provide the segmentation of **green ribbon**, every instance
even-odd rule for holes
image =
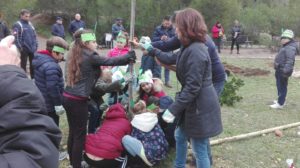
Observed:
[[[85,34],[81,34],[81,39],[83,42],[92,41],[96,41],[96,37],[94,33],[83,33]]]
[[[53,51],[61,53],[64,53],[65,51],[65,49],[61,47],[57,46],[54,46],[52,50]]]
[[[123,44],[127,43],[126,42],[126,39],[122,37],[117,37],[117,42],[119,42]]]
[[[147,109],[150,110],[154,110],[158,107],[153,103],[151,105],[147,106]]]

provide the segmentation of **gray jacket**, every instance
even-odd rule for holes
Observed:
[[[69,86],[65,87],[65,92],[72,95],[82,97],[89,97],[94,86],[101,73],[100,65],[101,66],[108,66],[125,65],[129,63],[130,62],[129,57],[128,55],[123,56],[119,57],[115,57],[111,58],[103,56],[99,56],[96,52],[92,52],[86,49],[84,49],[82,53],[83,55],[83,59],[81,64],[80,65],[81,75],[79,81],[75,83],[73,87]]]
[[[211,60],[208,54],[207,47],[203,43],[195,42],[184,48],[183,48],[178,52],[172,55],[172,57],[176,57],[176,75],[182,87],[180,92],[176,94],[175,101],[169,108],[173,115],[179,118],[179,123],[185,131],[188,137],[197,138],[206,138],[215,136],[221,133],[223,131],[218,97],[212,84]],[[162,57],[170,57],[170,54],[162,52],[156,49],[155,54],[159,60]]]
[[[299,53],[299,47],[297,43],[293,40],[287,43],[288,44],[283,45],[279,52],[276,56],[275,58],[274,65],[275,70],[279,71],[286,77],[288,77],[292,75],[295,60],[295,56]]]

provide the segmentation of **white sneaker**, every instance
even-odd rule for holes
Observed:
[[[282,109],[283,107],[284,106],[277,103],[272,104],[274,105],[270,105],[271,108],[276,109]]]

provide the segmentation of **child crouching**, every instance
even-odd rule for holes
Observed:
[[[131,122],[133,128],[132,129],[131,135],[127,135],[123,137],[122,142],[124,147],[133,157],[137,156],[142,159],[145,164],[149,166],[152,166],[156,164],[161,160],[165,159],[167,154],[168,147],[168,143],[162,130],[158,123],[157,114],[152,112],[147,112],[146,105],[144,101],[140,100],[134,106],[133,112],[135,114],[133,119]]]

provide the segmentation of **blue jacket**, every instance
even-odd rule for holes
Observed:
[[[211,60],[212,68],[212,79],[213,83],[222,82],[220,81],[225,81],[225,72],[224,67],[220,60],[218,53],[217,53],[215,45],[211,38],[207,35],[205,44],[208,48],[208,52]],[[181,44],[180,41],[176,35],[175,37],[171,38],[170,39],[166,41],[162,41],[152,42],[153,47],[157,48],[165,52],[172,51],[177,49],[180,48]],[[175,60],[171,60],[168,58],[165,58],[170,60],[166,60],[167,62],[172,61],[173,61],[173,64],[176,64],[176,58]]]
[[[62,38],[65,38],[64,26],[61,24],[56,23],[54,24],[53,25],[51,29],[51,34],[54,36],[58,36]]]
[[[142,69],[142,73],[143,73],[147,70],[150,69],[153,75],[153,77],[157,78],[161,78],[161,66],[157,64],[157,63],[153,57],[145,55],[143,55],[141,59],[141,65],[140,69]]]
[[[124,25],[113,24],[112,27],[112,31],[113,39],[116,39],[117,36],[120,31],[125,31],[124,27],[122,26]]]
[[[75,20],[71,21],[71,22],[69,26],[69,30],[68,28],[70,34],[73,35],[77,30],[81,28],[85,28],[85,22],[81,20]]]
[[[15,37],[15,43],[17,47],[20,51],[25,50],[31,53],[32,53],[36,52],[38,45],[36,37],[36,33],[34,28],[32,24],[29,22],[24,20],[20,20],[14,24],[13,27],[13,34]]]
[[[165,35],[169,37],[167,38],[171,38],[175,36],[175,30],[172,26],[168,28],[165,28],[161,25],[160,25],[156,27],[152,37],[152,41],[154,42],[156,41],[160,41],[162,36]]]
[[[35,83],[41,92],[45,100],[47,109],[47,112],[55,112],[54,106],[57,106],[62,105],[62,96],[64,85],[63,76],[62,71],[59,65],[55,59],[49,55],[50,53],[47,54],[47,51],[41,51],[36,53],[35,54],[35,58],[34,56],[33,62],[35,77]]]

